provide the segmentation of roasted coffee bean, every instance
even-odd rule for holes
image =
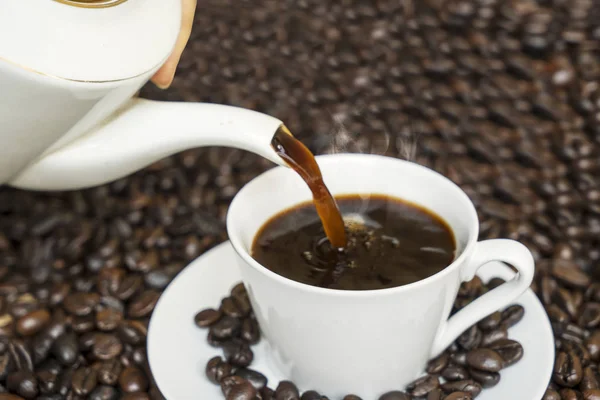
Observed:
[[[442,354],[432,360],[428,362],[426,371],[430,374],[437,374],[441,373],[443,369],[447,366],[449,361],[449,357],[447,353],[442,353]]]
[[[102,385],[97,387],[88,397],[89,400],[116,400],[118,397],[118,392],[114,387]]]
[[[583,400],[583,395],[581,392],[566,388],[565,389],[561,389],[559,393],[560,393],[561,399],[568,400]]]
[[[142,392],[135,392],[133,393],[128,393],[124,394],[121,398],[121,400],[150,400],[150,396],[146,393]]]
[[[588,351],[592,360],[596,362],[600,360],[600,331],[597,330],[587,339],[585,344]]]
[[[513,365],[521,359],[523,355],[523,348],[520,343],[510,339],[501,339],[494,342],[488,346],[489,349],[494,351],[502,357],[503,363],[502,369],[512,365]],[[472,367],[476,368],[475,366]]]
[[[33,311],[21,317],[16,323],[16,329],[17,333],[23,336],[29,336],[34,335],[42,330],[50,321],[51,316],[49,312],[44,309]]]
[[[240,368],[235,371],[235,375],[239,376],[244,379],[251,383],[257,390],[260,390],[266,386],[268,382],[265,376],[259,372],[251,369],[245,368]]]
[[[440,389],[435,389],[430,392],[429,393],[426,399],[429,400],[441,400],[444,398],[444,394],[442,390]]]
[[[494,312],[488,316],[483,319],[478,323],[478,327],[484,331],[487,331],[492,330],[496,328],[500,325],[502,319],[502,315],[501,312]]]
[[[469,374],[472,379],[476,381],[484,388],[490,388],[498,384],[500,380],[500,374],[496,372],[487,372],[474,369],[469,369]]]
[[[513,305],[502,311],[502,319],[501,323],[504,327],[509,328],[519,322],[523,317],[525,310],[521,305]]]
[[[463,391],[459,392],[454,392],[445,397],[445,400],[471,400],[473,397],[473,395],[467,392],[461,392]]]
[[[280,381],[275,391],[275,400],[299,400],[300,398],[299,392],[295,384],[289,381]]]
[[[255,399],[258,392],[248,381],[235,385],[229,390],[226,396],[226,400],[251,400]]]
[[[50,336],[42,333],[33,338],[31,345],[31,351],[34,365],[37,365],[46,359],[50,353],[51,350],[54,343],[54,339]]]
[[[72,386],[73,390],[77,395],[84,396],[89,394],[93,391],[97,384],[97,371],[89,367],[81,367],[75,371],[72,377]]]
[[[6,384],[7,388],[11,391],[26,399],[35,399],[38,394],[38,381],[33,372],[22,370],[10,374],[6,380]]]
[[[243,316],[242,312],[239,308],[235,300],[231,297],[227,297],[222,300],[221,303],[220,311],[225,315],[235,318],[239,318]]]
[[[95,357],[100,360],[108,360],[112,359],[116,357],[120,354],[123,349],[123,345],[117,336],[113,334],[98,334],[95,342],[92,349],[92,352]]]
[[[222,315],[220,311],[213,309],[208,308],[196,314],[194,321],[198,327],[206,327],[210,326],[219,320]]]
[[[379,397],[379,400],[410,400],[410,396],[407,394],[403,392],[399,391],[392,391],[384,394]]]
[[[465,380],[461,381],[447,382],[441,386],[444,391],[449,392],[465,392],[469,393],[473,397],[477,397],[482,389],[480,384],[472,380]]]
[[[68,366],[74,364],[76,360],[79,353],[79,347],[77,337],[73,332],[67,332],[55,340],[51,350],[52,353],[56,359],[64,365]]]
[[[241,324],[239,319],[233,318],[228,316],[224,316],[218,321],[210,327],[210,332],[215,338],[220,339],[228,339],[238,335],[241,328]]]
[[[500,354],[494,350],[490,349],[481,348],[472,350],[467,353],[467,364],[472,368],[477,369],[482,371],[493,372],[497,372],[502,369],[505,362]]]
[[[580,383],[583,377],[583,371],[580,359],[572,352],[561,352],[557,355],[554,367],[553,378],[554,381],[559,384],[566,387],[573,387]]]
[[[583,390],[592,389],[600,389],[600,378],[596,369],[588,366],[583,371],[583,376],[579,386],[579,388]]]
[[[125,320],[120,323],[117,329],[117,333],[119,337],[124,343],[132,345],[139,345],[145,342],[147,334],[147,327],[143,324],[137,320]]]
[[[68,295],[64,300],[63,305],[66,311],[74,315],[79,316],[85,316],[91,313],[96,305],[100,302],[100,297],[97,293],[92,293],[76,292]]]
[[[24,400],[24,398],[23,397],[12,394],[6,393],[0,393],[0,400]],[[39,400],[42,400],[40,396]]]
[[[228,362],[235,366],[242,367],[247,367],[252,362],[253,358],[253,353],[248,344],[244,341],[240,339],[235,338],[228,341],[223,344],[223,351],[224,355]]]
[[[159,292],[152,290],[147,290],[132,299],[129,305],[127,310],[129,317],[134,318],[138,318],[148,316],[153,310],[160,296]]]
[[[123,314],[115,309],[110,308],[106,308],[106,309],[98,311],[96,315],[96,325],[99,330],[106,331],[111,331],[117,328],[117,327],[123,318]]]
[[[426,375],[408,384],[406,388],[412,396],[419,397],[424,396],[432,390],[440,386],[439,380],[437,376],[430,375]]]
[[[570,287],[586,289],[590,283],[590,278],[582,271],[579,268],[575,263],[564,260],[558,260],[553,263],[552,272],[553,276],[564,284]]]
[[[97,371],[97,375],[98,381],[102,384],[111,386],[116,384],[118,380],[121,373],[122,367],[120,362],[116,359],[112,359],[101,363]]]
[[[309,390],[309,391],[304,392],[301,397],[300,400],[321,400],[322,396],[317,392],[313,390]]]
[[[344,396],[343,400],[362,400],[359,396],[353,395],[352,394]],[[302,397],[301,400],[303,400]]]
[[[485,332],[482,337],[480,345],[482,347],[487,347],[493,343],[499,340],[508,338],[508,333],[505,327],[500,327],[490,331]]]
[[[480,345],[482,338],[482,333],[475,324],[458,337],[457,342],[463,349],[468,350],[474,349]]]
[[[466,368],[460,366],[454,365],[449,365],[442,371],[441,376],[448,381],[457,381],[469,379],[469,374]]]
[[[216,356],[209,360],[206,366],[205,373],[209,380],[214,383],[217,384],[227,377],[233,374],[233,369],[232,365],[222,360],[222,357]]]
[[[245,318],[242,324],[241,328],[240,337],[246,341],[250,344],[256,344],[260,339],[260,330],[257,322],[252,318]]]
[[[231,389],[235,386],[246,383],[246,381],[242,378],[238,376],[231,375],[222,379],[220,382],[221,389],[223,394],[227,397]]]
[[[127,393],[145,391],[148,386],[148,382],[143,372],[139,369],[135,367],[128,367],[123,370],[120,375],[119,379],[119,383],[120,387],[123,391]]]
[[[542,400],[561,400],[561,396],[560,395],[557,391],[549,389],[546,391]]]
[[[583,391],[583,399],[586,400],[600,400],[600,389],[587,389]]]
[[[464,366],[468,365],[467,364],[467,352],[465,351],[454,351],[450,353],[450,358],[453,363],[457,365]]]

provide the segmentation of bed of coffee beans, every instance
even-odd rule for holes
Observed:
[[[341,0],[330,3],[316,0],[208,0],[199,2],[194,29],[172,88],[163,92],[148,84],[141,96],[157,99],[225,103],[263,111],[279,118],[316,153],[369,152],[410,159],[439,171],[460,185],[476,203],[481,222],[481,238],[510,237],[524,242],[535,254],[538,269],[533,287],[552,319],[557,349],[555,372],[544,400],[598,398],[600,351],[600,141],[600,3],[593,0]],[[63,193],[34,193],[0,187],[0,399],[161,398],[144,359],[146,327],[154,305],[162,290],[189,261],[226,238],[223,222],[229,202],[243,184],[270,166],[269,162],[237,150],[212,148],[192,150],[170,157],[124,179],[97,188]]]
[[[468,400],[476,398],[484,388],[493,388],[501,379],[501,370],[517,363],[523,356],[524,350],[520,343],[508,337],[508,329],[516,324],[523,318],[525,310],[521,305],[516,304],[492,314],[480,321],[465,332],[442,354],[428,363],[425,375],[400,390],[383,394],[378,400]],[[196,314],[194,321],[199,328],[207,329],[207,340],[210,345],[221,349],[223,356],[215,356],[208,361],[205,369],[206,377],[213,383],[219,385],[226,400],[327,400],[326,395],[304,388],[302,393],[291,381],[271,382],[260,372],[250,368],[253,360],[252,346],[260,341],[260,331],[243,283],[237,283],[227,296],[222,299],[219,307],[203,309]],[[454,313],[491,289],[503,283],[502,279],[494,278],[486,285],[476,276],[472,281],[462,283],[452,311]],[[349,394],[342,400],[362,400],[357,395]]]

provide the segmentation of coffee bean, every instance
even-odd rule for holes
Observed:
[[[212,325],[219,320],[221,316],[221,312],[217,310],[209,308],[204,310],[197,313],[194,319],[195,322],[198,327],[207,327]]]
[[[407,385],[407,389],[412,396],[419,397],[426,396],[429,392],[438,387],[439,387],[440,383],[438,377],[430,375],[426,375]]]
[[[583,396],[582,393],[574,390],[565,388],[566,389],[561,389],[560,392],[561,399],[570,400],[583,400]]]
[[[428,393],[426,400],[442,400],[445,396],[444,397],[444,393],[441,389],[437,388]]]
[[[553,276],[564,284],[570,287],[577,288],[582,288],[584,289],[588,287],[590,283],[590,278],[582,271],[573,262],[565,260],[556,260],[553,265],[552,272]]]
[[[123,345],[117,336],[113,334],[98,334],[92,350],[93,355],[100,360],[108,360],[112,359],[116,357],[120,354],[123,349]]]
[[[496,328],[500,325],[502,318],[502,314],[499,312],[494,312],[480,321],[477,326],[484,331],[487,331],[492,330]]]
[[[448,365],[442,372],[441,376],[448,381],[454,381],[465,380],[469,378],[469,375],[467,369],[460,366],[454,365]]]
[[[429,361],[426,369],[427,373],[432,374],[438,374],[447,366],[449,361],[449,357],[447,353],[442,353],[442,354],[432,360]]]
[[[33,338],[31,344],[32,356],[34,365],[38,365],[47,358],[51,350],[54,343],[54,339],[50,336],[45,334],[40,334]]]
[[[292,382],[288,381],[280,381],[275,391],[275,400],[299,400],[300,398],[299,392],[296,386]]]
[[[231,388],[226,396],[226,400],[251,400],[255,399],[257,394],[257,390],[248,382],[244,382],[236,385]]]
[[[0,400],[24,400],[24,398],[19,396],[7,393],[0,393]],[[42,400],[41,398],[38,399]]]
[[[484,388],[490,388],[498,384],[500,380],[500,374],[496,372],[489,372],[481,371],[474,369],[469,369],[469,374],[472,379],[476,381]]]
[[[449,394],[449,395],[445,397],[445,400],[471,400],[473,397],[470,393],[466,392],[454,392]]]
[[[121,398],[123,400],[150,400],[150,396],[146,393],[142,392],[135,392],[133,393],[128,393],[124,394]]]
[[[223,394],[227,397],[229,393],[234,386],[240,385],[246,383],[246,381],[242,378],[238,376],[232,375],[222,379],[220,382],[221,389]]]
[[[317,392],[313,390],[309,390],[309,391],[304,392],[301,397],[300,400],[321,400],[322,396]]]
[[[359,396],[353,395],[352,394],[344,396],[343,400],[362,400]],[[303,399],[301,398],[301,400],[305,400]]]
[[[600,400],[600,389],[588,389],[583,391],[583,399],[586,400]]]
[[[117,329],[117,333],[119,337],[124,343],[132,345],[139,345],[145,342],[147,334],[147,327],[143,325],[140,321],[136,320],[125,320],[120,323]]]
[[[118,398],[118,392],[114,387],[102,385],[97,387],[89,396],[89,400],[114,400]]]
[[[499,328],[484,333],[480,345],[482,347],[487,347],[493,343],[499,340],[508,338],[508,333],[505,327],[499,327]]]
[[[16,330],[20,335],[25,336],[29,336],[34,335],[40,331],[49,323],[51,318],[50,314],[46,309],[39,310],[33,311],[23,316],[17,321],[16,326]]]
[[[502,311],[502,320],[501,324],[507,328],[509,328],[513,326],[520,321],[523,317],[525,310],[521,305],[513,305]]]
[[[554,390],[548,389],[546,391],[542,400],[561,400],[561,397],[559,393]]]
[[[229,376],[233,374],[233,369],[232,365],[224,361],[218,356],[210,359],[206,366],[205,372],[207,377],[212,383],[219,384],[224,378]]]
[[[261,373],[251,369],[245,368],[241,368],[236,370],[235,375],[239,376],[244,379],[251,383],[257,390],[260,390],[266,386],[268,382],[266,377]]]
[[[66,366],[72,365],[76,360],[79,352],[79,348],[78,341],[76,335],[72,332],[67,332],[55,340],[53,345],[51,351],[54,356],[62,364]]]
[[[449,392],[465,392],[469,393],[473,397],[478,396],[482,389],[480,384],[472,380],[461,380],[463,381],[446,382],[441,386],[444,391]]]
[[[502,357],[503,363],[502,368],[506,368],[509,366],[513,365],[521,359],[524,351],[522,346],[520,343],[510,339],[499,339],[488,346],[488,349],[494,351]],[[478,367],[472,366],[476,369]]]
[[[257,322],[252,318],[245,318],[242,323],[240,337],[250,344],[256,344],[260,339],[260,330]]]
[[[600,378],[596,370],[591,367],[586,367],[583,371],[583,376],[579,386],[581,390],[594,389],[600,389]]]
[[[97,384],[97,373],[94,369],[87,367],[81,367],[74,372],[72,379],[72,386],[73,390],[77,395],[84,396],[89,394],[93,391]]]
[[[482,348],[472,350],[467,353],[467,364],[472,368],[477,369],[482,371],[493,372],[497,372],[502,369],[505,362],[499,353],[491,349],[486,349]]]
[[[76,292],[68,295],[64,300],[63,305],[66,311],[74,315],[79,316],[85,316],[91,313],[96,305],[100,302],[100,296],[95,293],[90,293]]]
[[[117,328],[117,327],[123,318],[123,314],[120,312],[111,308],[106,308],[106,309],[98,311],[96,315],[96,325],[99,330],[106,331],[111,331]]]
[[[228,316],[224,316],[218,321],[210,327],[210,332],[215,338],[220,339],[228,339],[238,335],[241,328],[241,324],[239,319],[233,318]]]
[[[474,349],[480,345],[482,338],[482,333],[475,324],[458,337],[457,342],[463,349],[468,350]]]
[[[98,381],[102,384],[111,386],[116,384],[121,373],[122,368],[120,362],[115,359],[112,359],[101,363],[98,369],[97,374]]]
[[[11,391],[26,399],[34,399],[38,394],[38,383],[37,379],[33,373],[29,371],[21,370],[22,371],[17,371],[9,375],[6,381],[7,388]]]
[[[410,397],[406,393],[398,391],[392,391],[384,394],[379,397],[379,400],[410,400]]]
[[[553,375],[553,380],[559,384],[568,387],[574,387],[583,379],[583,372],[580,359],[572,352],[559,352],[556,358]]]
[[[137,318],[144,317],[150,314],[154,308],[160,296],[160,293],[153,290],[146,290],[134,298],[132,300],[129,304],[127,311],[129,316],[133,318]]]
[[[119,384],[122,390],[127,393],[145,391],[148,386],[148,382],[143,372],[139,369],[135,367],[128,367],[123,370],[120,375],[119,380]]]
[[[223,344],[223,350],[225,357],[230,364],[241,367],[246,367],[252,362],[253,358],[253,352],[245,341],[236,338],[228,341]]]

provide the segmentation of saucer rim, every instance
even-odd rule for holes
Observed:
[[[179,280],[184,280],[186,270],[191,270],[193,265],[202,263],[203,259],[212,254],[228,251],[235,253],[233,246],[229,240],[226,240],[214,246],[187,264],[173,280],[167,285],[156,304],[155,311],[159,309],[170,288]],[[153,312],[149,322],[146,345],[147,351],[148,364],[156,385],[166,399],[171,399],[168,394],[154,374],[155,368],[151,367],[156,364],[156,357],[157,351],[152,351],[151,348],[156,348],[153,338],[156,331],[155,324],[155,312]],[[554,338],[550,320],[540,300],[535,294],[530,287],[514,301],[519,304],[524,295],[532,298],[531,307],[539,309],[535,312],[543,316],[543,323],[539,327],[540,331],[550,332],[550,335]],[[541,376],[546,376],[545,385],[542,386],[540,381],[540,388],[535,398],[542,398],[551,379],[555,355],[555,347],[551,345],[545,354],[550,361],[546,366],[540,365],[539,371]],[[499,275],[515,274],[512,270],[502,262],[494,262],[504,266],[505,270],[500,272]],[[488,389],[492,392],[493,388]]]

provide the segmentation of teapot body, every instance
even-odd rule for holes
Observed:
[[[94,83],[77,81],[49,76],[27,70],[18,66],[0,60],[0,142],[0,184],[8,182],[26,167],[40,158],[76,140],[124,105],[146,82],[154,74],[156,68],[137,77],[119,81]]]

